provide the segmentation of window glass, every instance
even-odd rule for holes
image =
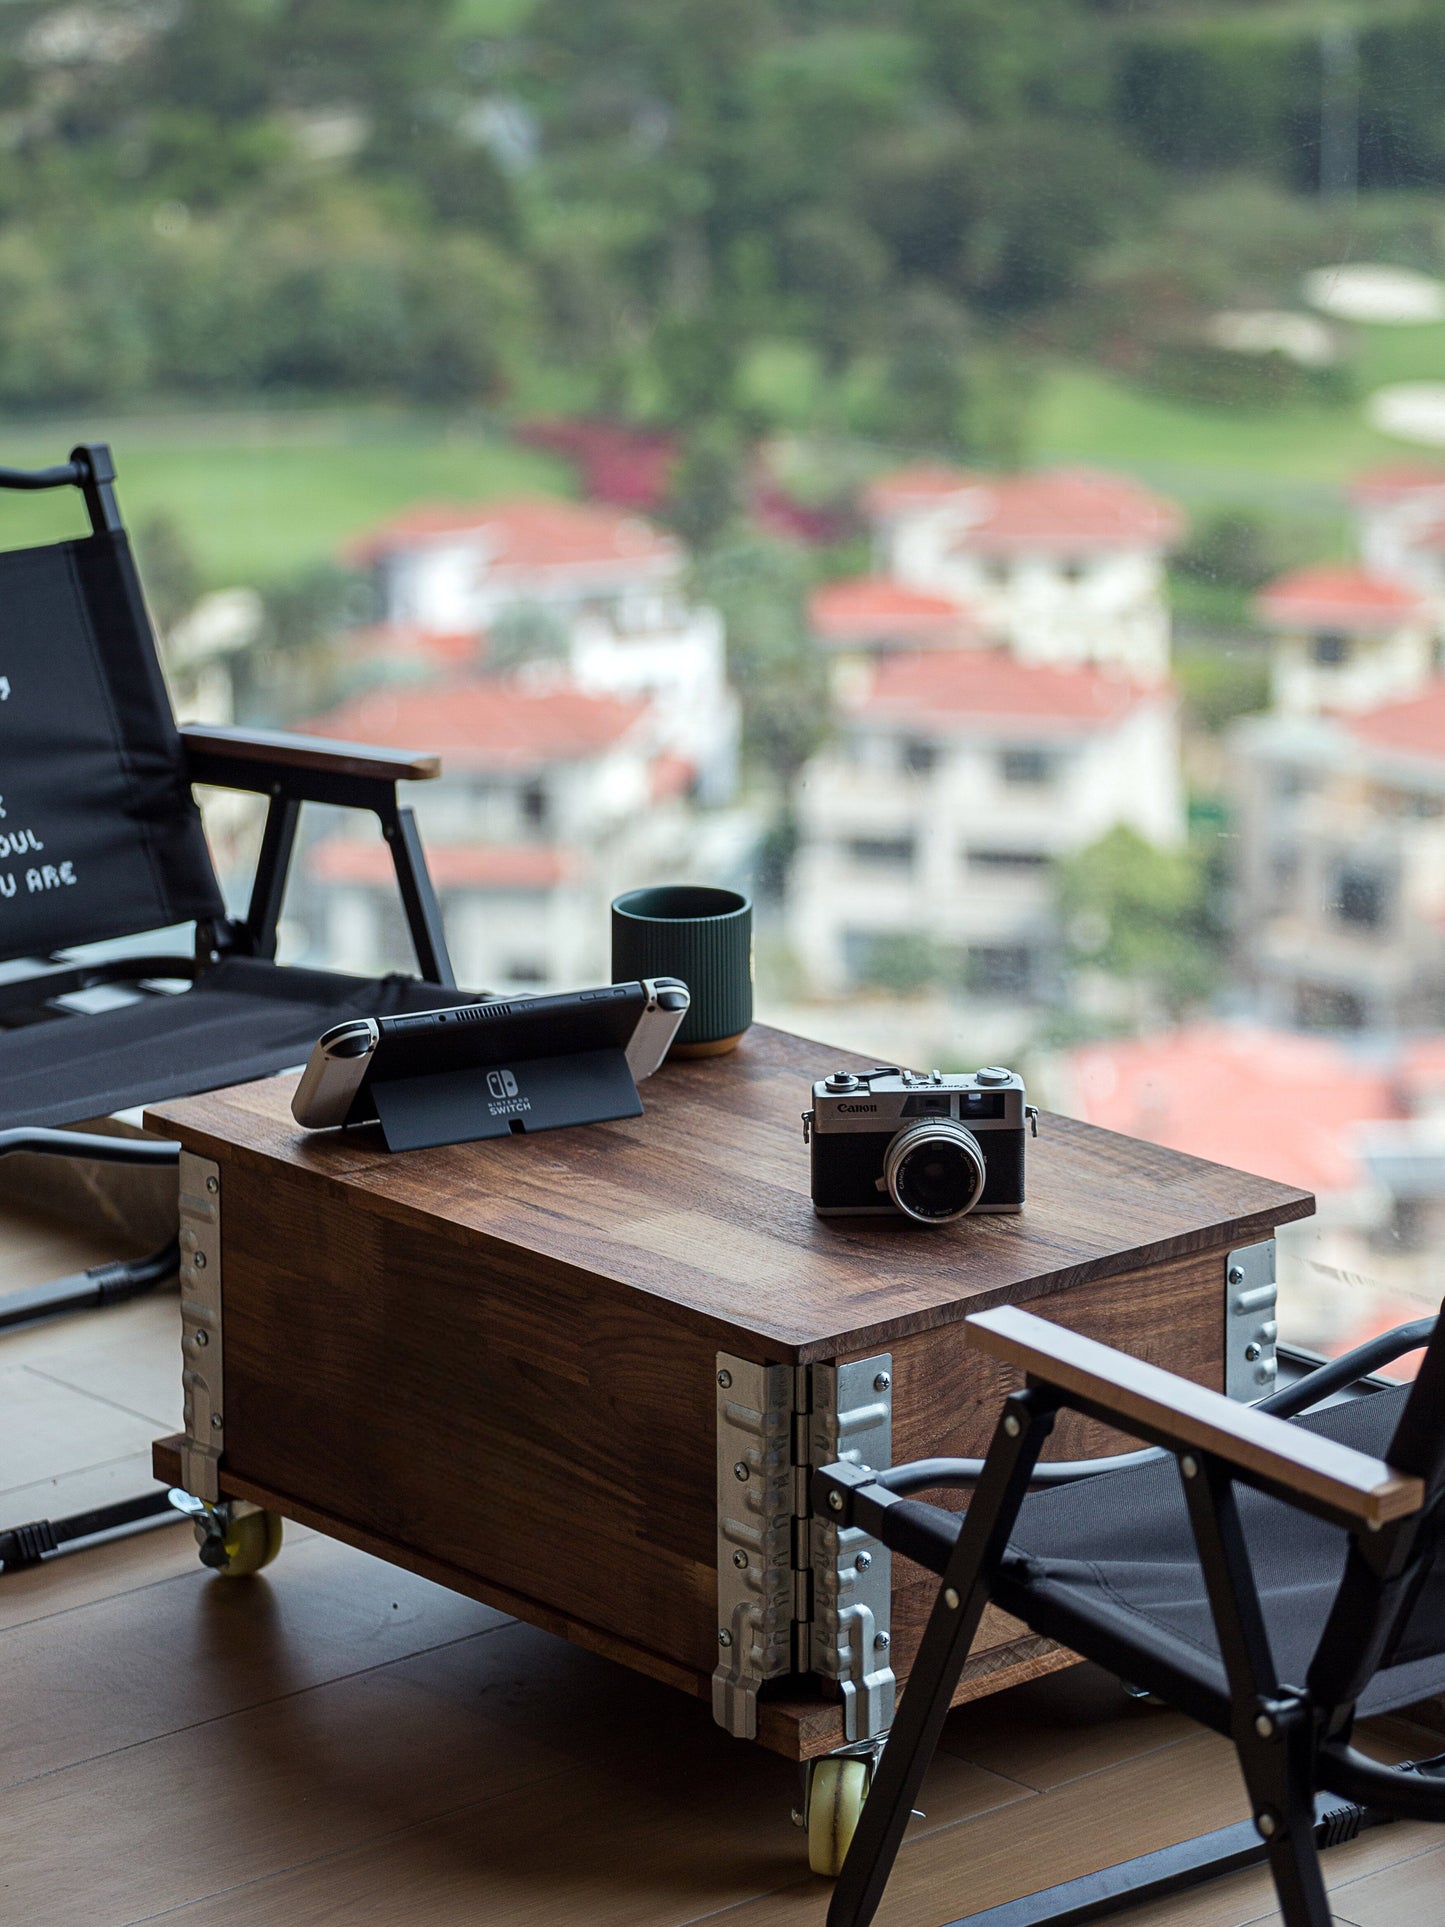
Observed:
[[[442,777],[407,787],[465,981],[568,986],[609,976],[609,899],[627,887],[688,880],[747,890],[755,902],[758,1013],[803,1035],[927,1065],[1014,1062],[1045,1104],[1318,1193],[1319,1219],[1281,1234],[1282,1331],[1328,1350],[1434,1301],[1445,1216],[1400,1177],[1445,1114],[1445,160],[1439,0],[1252,5],[1245,0],[685,0],[651,8],[623,0],[9,1],[0,57],[0,463],[49,466],[82,434],[108,444],[178,714],[442,756]],[[283,959],[365,973],[408,967],[408,933],[374,815],[308,808],[281,921]],[[209,791],[205,823],[228,902],[245,905],[265,800]],[[18,548],[78,532],[71,496],[0,492],[0,543]],[[928,836],[956,887],[930,892],[914,846]]]

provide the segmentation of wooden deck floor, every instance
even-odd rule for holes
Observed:
[[[721,1919],[730,1927],[822,1927],[829,1888],[811,1878],[789,1817],[796,1777],[785,1763],[719,1733],[705,1708],[527,1627],[317,1536],[291,1531],[278,1565],[256,1581],[218,1581],[199,1568],[187,1527],[166,1527],[0,1579],[0,1920],[7,1927],[110,1927],[162,1920],[184,1927],[381,1927],[673,1927]],[[1130,1703],[1111,1680],[1082,1667],[955,1714],[879,1918],[884,1927],[935,1927],[966,1912],[1242,1816],[1244,1803],[1228,1749],[1171,1712]],[[149,1438],[176,1426],[180,1401],[175,1299],[165,1297],[0,1338],[0,1526],[142,1489]],[[1339,1921],[1358,1927],[1445,1927],[1445,1831],[1407,1824],[1378,1830],[1326,1859]],[[1253,1872],[1123,1919],[1131,1927],[1232,1927],[1275,1919],[1267,1880]],[[8,1217],[0,1231],[5,1286],[94,1260],[79,1240]],[[1440,1735],[1395,1721],[1373,1737],[1392,1756],[1439,1751]]]

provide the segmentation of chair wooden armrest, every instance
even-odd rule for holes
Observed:
[[[262,729],[184,724],[179,728],[194,779],[243,788],[270,787],[260,776],[260,766],[337,777],[361,778],[390,783],[399,780],[431,780],[441,773],[441,761],[436,754],[389,750],[323,738]]]
[[[1425,1496],[1423,1481],[1397,1472],[1385,1462],[1308,1431],[1009,1305],[966,1319],[970,1343],[1038,1381],[1054,1387],[1138,1436],[1181,1453],[1193,1449],[1220,1459],[1251,1482],[1374,1528],[1421,1509]]]

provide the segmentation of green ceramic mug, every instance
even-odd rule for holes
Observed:
[[[612,974],[614,982],[675,975],[688,985],[692,1003],[668,1055],[672,1057],[695,1057],[721,1054],[734,1048],[753,1019],[752,905],[746,895],[719,888],[674,885],[633,890],[612,903]]]

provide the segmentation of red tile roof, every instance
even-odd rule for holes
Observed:
[[[628,735],[648,709],[645,702],[584,693],[571,686],[533,687],[500,678],[479,677],[447,686],[374,690],[350,700],[308,727],[316,735],[389,747],[420,745],[441,754],[447,767],[479,767],[516,770],[598,756]]]
[[[986,514],[959,539],[961,547],[989,552],[1015,553],[1028,550],[1088,551],[1137,546],[1165,547],[1178,539],[1184,528],[1183,517],[1175,505],[1125,476],[1081,468],[1060,469],[1004,478],[990,486]]]
[[[876,479],[863,491],[863,503],[869,514],[884,517],[934,505],[965,490],[983,485],[987,477],[949,464],[920,462],[898,469]]]
[[[1345,728],[1372,748],[1437,762],[1445,759],[1445,677],[1438,677],[1415,695],[1339,719]]]
[[[473,505],[419,504],[367,533],[348,546],[348,558],[365,564],[389,553],[427,546],[453,537],[474,540],[493,568],[524,572],[624,565],[644,568],[650,573],[681,566],[684,554],[677,540],[637,516],[609,507],[537,496]]]
[[[975,725],[1006,730],[1023,725],[1029,733],[1083,734],[1113,726],[1150,694],[1135,684],[1092,667],[1060,667],[1022,664],[1001,650],[944,650],[895,655],[879,662],[868,691],[853,699],[854,711],[872,721],[891,721],[921,730],[966,731]]]
[[[1258,597],[1256,606],[1263,620],[1280,628],[1310,628],[1322,625],[1345,630],[1375,631],[1390,628],[1424,611],[1424,600],[1410,585],[1355,565],[1322,565],[1290,572],[1271,583]]]
[[[1094,469],[1068,467],[997,477],[970,474],[961,470],[923,467],[903,470],[874,484],[864,499],[874,515],[889,516],[958,499],[960,522],[956,543],[959,550],[1011,554],[1032,551],[1079,553],[1122,548],[1168,546],[1180,537],[1184,524],[1178,507],[1127,476]]]
[[[1354,1142],[1358,1124],[1399,1115],[1388,1074],[1359,1061],[1333,1040],[1252,1027],[1203,1024],[1137,1040],[1077,1046],[1068,1056],[1074,1110],[1094,1124],[1316,1192],[1339,1192],[1362,1182],[1363,1170]]]
[[[503,891],[540,891],[550,889],[567,879],[573,869],[567,852],[548,846],[465,844],[458,845],[428,841],[426,851],[428,870],[439,890],[464,888]],[[310,853],[310,870],[318,882],[335,885],[395,887],[395,875],[388,847],[379,839],[361,839],[335,833],[317,843]]]
[[[977,626],[971,614],[950,599],[914,590],[886,576],[864,576],[823,583],[809,597],[809,620],[814,631],[822,641],[839,646],[884,640],[914,642],[921,646],[964,641],[976,633]]]
[[[1376,466],[1360,474],[1350,486],[1351,498],[1365,506],[1386,505],[1414,494],[1445,491],[1445,466],[1421,461],[1406,461]]]
[[[432,666],[453,668],[476,664],[485,653],[485,639],[476,632],[439,632],[417,625],[398,623],[380,623],[348,631],[345,642],[347,656],[377,660],[422,661]]]

